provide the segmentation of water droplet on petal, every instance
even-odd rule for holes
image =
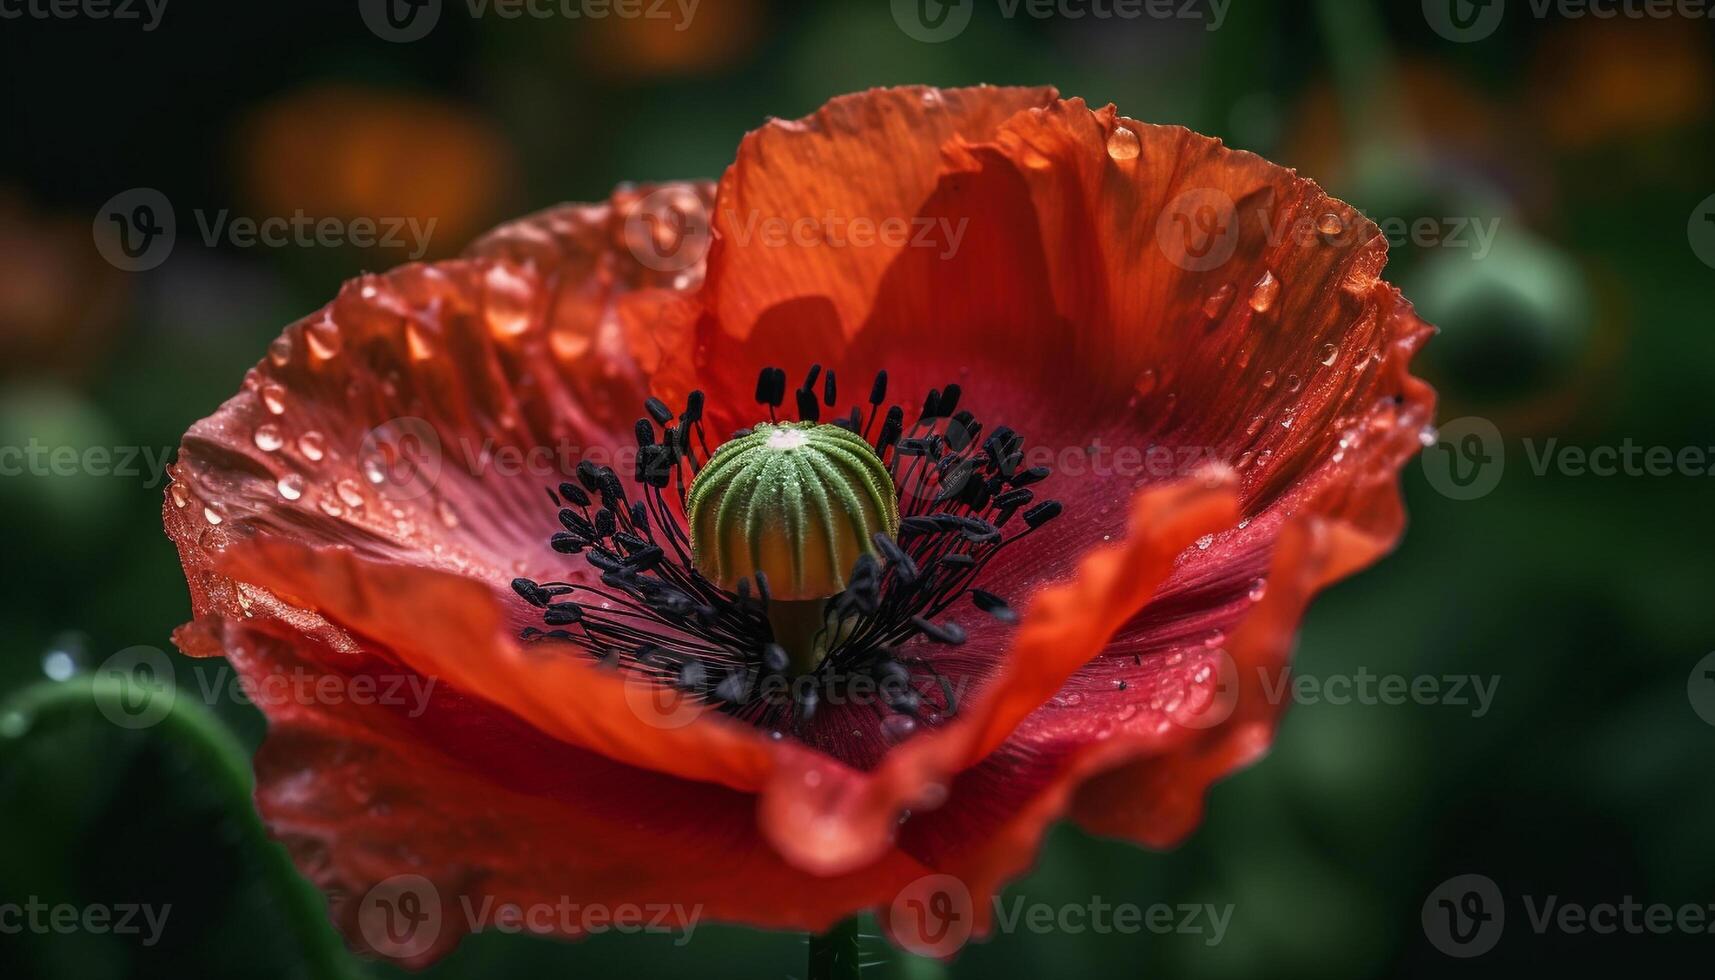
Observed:
[[[1202,308],[1205,316],[1210,319],[1215,319],[1224,311],[1235,290],[1231,283],[1226,283],[1217,288],[1210,296],[1206,298]]]
[[[342,479],[336,485],[336,491],[340,499],[346,506],[355,509],[364,505],[365,499],[357,483],[349,479]]]
[[[1331,366],[1337,356],[1338,350],[1335,344],[1330,343],[1323,345],[1320,351],[1321,355],[1321,363],[1325,366]]]
[[[1205,534],[1197,539],[1195,543],[1198,550],[1206,550],[1212,545],[1214,538],[1213,534]]]
[[[1248,593],[1249,600],[1258,601],[1263,598],[1266,591],[1266,579],[1258,578],[1252,585]]]
[[[172,483],[169,489],[169,495],[175,507],[182,509],[188,506],[190,500],[190,496],[188,491],[184,485],[179,483]]]
[[[259,390],[260,397],[265,407],[271,414],[280,415],[286,411],[286,390],[284,386],[276,382],[270,382],[263,385]]]
[[[1270,370],[1265,372],[1261,379],[1261,387],[1265,390],[1272,389],[1276,383],[1277,379],[1276,371]]]
[[[332,517],[340,517],[343,513],[343,509],[338,501],[330,494],[322,497],[318,502],[318,505],[323,512]]]
[[[1439,441],[1439,436],[1437,428],[1431,425],[1426,425],[1420,429],[1418,436],[1420,444],[1425,447],[1430,447],[1435,445]]]
[[[1123,126],[1117,126],[1109,136],[1106,144],[1108,154],[1115,160],[1131,160],[1136,158],[1140,155],[1141,149],[1140,138],[1134,131]]]
[[[271,342],[268,349],[269,358],[276,367],[283,367],[287,365],[291,358],[293,347],[291,339],[285,336],[280,336]]]
[[[308,326],[304,331],[311,353],[322,360],[331,360],[337,356],[342,346],[342,339],[336,325],[330,320],[324,320]]]
[[[1134,385],[1135,393],[1142,397],[1147,397],[1154,391],[1158,383],[1158,374],[1155,368],[1149,366],[1141,371]]]
[[[223,517],[210,506],[205,506],[203,513],[205,520],[211,525],[218,525],[222,523]]]
[[[289,473],[279,479],[276,486],[279,494],[284,499],[290,501],[298,500],[302,494],[304,486],[304,479],[300,474]]]
[[[1289,393],[1296,393],[1302,388],[1302,379],[1296,374],[1289,374],[1286,379],[1285,384],[1285,390]]]
[[[275,452],[284,445],[284,438],[278,425],[271,423],[265,423],[257,427],[253,435],[253,439],[257,447],[265,452]]]
[[[325,455],[325,439],[319,431],[312,430],[302,434],[297,442],[299,451],[308,461],[317,462],[323,459]]]
[[[1256,313],[1265,313],[1272,307],[1278,296],[1280,289],[1280,283],[1271,271],[1265,271],[1255,284],[1248,303]]]
[[[430,360],[436,356],[436,348],[434,339],[428,327],[413,319],[407,321],[405,330],[408,350],[412,359],[417,361]]]
[[[1337,213],[1329,212],[1320,216],[1317,223],[1317,230],[1326,236],[1337,236],[1345,229],[1343,220]]]
[[[486,290],[484,312],[490,332],[497,339],[505,340],[522,335],[529,328],[532,291],[529,279],[507,266],[495,265],[485,275]]]
[[[563,360],[575,360],[587,353],[593,345],[591,338],[574,325],[565,325],[551,329],[549,335],[549,344],[554,354]]]

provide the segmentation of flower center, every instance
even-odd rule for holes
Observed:
[[[845,619],[830,621],[824,613],[825,600],[844,591],[859,555],[876,554],[875,534],[898,535],[898,499],[891,476],[871,446],[857,434],[834,424],[800,423],[764,423],[722,446],[691,483],[686,508],[695,568],[710,581],[728,590],[749,579],[764,579],[773,593],[768,615],[775,637],[799,673],[813,671],[839,637]]]
[[[887,374],[880,373],[871,388],[868,409],[821,424],[820,409],[836,405],[835,373],[813,366],[795,396],[800,421],[782,422],[777,413],[786,400],[786,374],[780,368],[763,368],[755,392],[768,417],[710,452],[703,424],[704,393],[692,392],[681,414],[652,397],[637,424],[636,500],[614,470],[584,461],[572,480],[548,491],[563,528],[549,542],[560,554],[579,555],[599,574],[599,582],[513,580],[514,591],[540,611],[546,629],[526,628],[526,640],[567,643],[602,663],[684,691],[746,721],[806,736],[819,704],[843,696],[903,717],[890,731],[910,731],[917,722],[937,724],[957,711],[956,688],[939,668],[935,646],[964,644],[966,629],[944,618],[961,597],[1002,625],[1017,621],[1006,601],[974,584],[989,562],[1009,544],[1039,529],[1062,512],[1058,500],[1034,501],[1032,486],[1050,475],[1046,467],[1023,467],[1023,437],[1004,425],[989,431],[959,404],[957,384],[930,391],[910,428],[899,405],[886,406]]]

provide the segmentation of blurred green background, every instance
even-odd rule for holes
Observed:
[[[1602,477],[1531,464],[1546,445],[1715,447],[1715,221],[1715,35],[1707,18],[1579,17],[1515,0],[1488,34],[1458,41],[1430,3],[1196,3],[1186,17],[1002,16],[1011,4],[981,0],[957,37],[925,43],[901,25],[912,4],[702,0],[685,30],[671,20],[477,17],[453,1],[424,39],[396,44],[367,29],[355,1],[225,5],[171,0],[153,29],[108,18],[29,16],[0,20],[0,61],[9,77],[0,126],[0,446],[141,446],[158,455],[230,393],[283,325],[329,299],[343,277],[404,262],[406,249],[205,247],[189,213],[438,216],[427,259],[449,255],[490,224],[563,200],[601,200],[616,182],[719,175],[742,133],[769,116],[801,116],[834,95],[881,84],[1045,83],[1144,120],[1183,124],[1302,170],[1391,228],[1430,218],[1427,232],[1397,241],[1389,274],[1442,330],[1418,365],[1442,393],[1442,419],[1487,419],[1501,436],[1491,492],[1455,500],[1428,478],[1447,448],[1404,475],[1412,526],[1396,555],[1320,599],[1307,619],[1296,666],[1307,677],[1475,675],[1498,684],[1493,707],[1308,703],[1289,710],[1271,756],[1215,789],[1207,821],[1184,846],[1163,855],[1058,829],[1034,871],[1007,892],[1038,903],[1232,904],[1226,935],[1002,933],[945,968],[866,940],[867,976],[1407,976],[1707,964],[1715,936],[1534,933],[1519,898],[1705,905],[1715,900],[1715,683],[1693,669],[1715,646],[1715,583],[1706,470]],[[161,647],[189,612],[185,585],[158,518],[162,493],[144,459],[138,476],[23,474],[0,477],[5,583],[0,595],[0,902],[171,903],[170,923],[154,947],[113,935],[0,934],[0,977],[396,975],[392,967],[349,957],[231,782],[264,732],[259,712],[225,697],[212,704],[225,755],[160,728],[130,732],[86,708],[27,715],[6,698],[47,699],[123,647]],[[607,935],[572,944],[493,934],[471,937],[428,976],[802,976],[804,937],[706,926],[683,948],[663,937]],[[90,223],[105,201],[136,186],[160,189],[177,207],[180,235],[168,261],[144,273],[118,271],[94,247]],[[1487,875],[1508,898],[1506,931],[1491,953],[1450,959],[1426,937],[1421,908],[1440,882],[1463,872]],[[172,653],[181,689],[231,674]]]

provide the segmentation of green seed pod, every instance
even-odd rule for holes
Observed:
[[[841,592],[859,555],[875,551],[871,540],[876,531],[896,536],[899,524],[898,499],[890,474],[866,440],[840,426],[802,422],[757,425],[751,433],[721,446],[691,484],[686,507],[695,566],[706,578],[729,589],[764,572],[772,598],[783,600],[821,599]]]

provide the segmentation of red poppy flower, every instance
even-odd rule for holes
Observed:
[[[410,874],[447,905],[677,903],[715,920],[819,931],[856,910],[878,908],[891,935],[913,948],[952,949],[907,920],[926,887],[962,891],[984,933],[993,891],[1028,865],[1047,823],[1066,815],[1092,831],[1165,847],[1193,829],[1210,783],[1265,751],[1278,717],[1256,670],[1285,665],[1299,617],[1313,592],[1377,559],[1402,533],[1397,471],[1420,446],[1434,395],[1407,367],[1430,330],[1379,276],[1386,246],[1373,225],[1302,177],[1183,129],[1143,124],[1042,89],[903,89],[841,97],[803,121],[774,121],[746,137],[722,182],[621,189],[605,204],[561,206],[496,229],[454,260],[364,276],[282,335],[229,402],[186,433],[164,515],[190,584],[196,618],[175,637],[187,654],[224,655],[251,681],[298,674],[324,682],[315,695],[264,703],[271,731],[257,758],[259,808],[355,943],[379,944],[362,919],[364,898]],[[450,912],[430,940],[385,952],[424,963],[481,922]],[[378,696],[401,678],[433,684],[426,702]],[[526,927],[575,934],[588,924],[547,916]]]

